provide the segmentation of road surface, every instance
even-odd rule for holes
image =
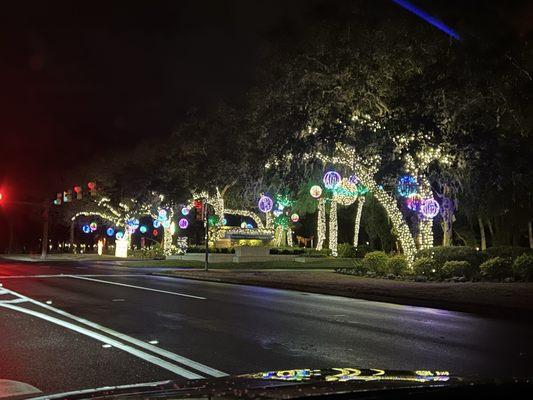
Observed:
[[[148,275],[155,269],[138,269],[90,264],[37,264],[0,261],[0,378],[25,382],[47,393],[106,386],[186,378],[193,379],[278,369],[340,367],[356,366],[385,369],[446,370],[453,374],[488,376],[533,375],[533,327],[530,323],[482,317],[465,313],[250,286],[197,281]]]

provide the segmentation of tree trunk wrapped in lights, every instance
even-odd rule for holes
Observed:
[[[286,230],[287,241],[287,245],[291,247],[293,246],[293,239],[292,230],[289,226]]]
[[[317,234],[317,241],[316,250],[322,250],[325,241],[326,231],[326,221],[325,202],[325,198],[320,198],[318,204],[318,211]]]
[[[331,251],[332,256],[337,257],[338,254],[337,249],[338,241],[337,237],[338,233],[337,208],[337,202],[334,200],[331,201],[329,220],[329,248]]]
[[[355,221],[354,232],[354,238],[353,243],[354,247],[358,247],[358,241],[360,229],[360,226],[362,211],[366,198],[363,196],[359,196],[357,200],[357,205]]]

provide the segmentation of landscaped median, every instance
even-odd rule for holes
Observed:
[[[341,296],[408,305],[429,307],[450,310],[478,313],[491,316],[533,319],[533,283],[468,282],[461,283],[441,282],[419,282],[378,279],[338,274],[331,271],[274,271],[262,270],[252,271],[216,269],[206,272],[196,269],[167,271],[157,275],[163,275],[191,279],[262,286]]]

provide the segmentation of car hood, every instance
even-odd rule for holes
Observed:
[[[345,393],[374,393],[378,391],[386,391],[406,389],[424,389],[476,384],[480,382],[474,380],[450,375],[448,371],[431,371],[427,370],[407,371],[386,370],[370,368],[339,367],[341,368],[311,369],[298,369],[269,371],[203,380],[192,380],[166,381],[90,389],[33,397],[34,400],[49,399],[142,399],[152,398],[165,399],[169,398],[176,399],[231,399],[235,398],[288,399],[316,395],[327,395]]]

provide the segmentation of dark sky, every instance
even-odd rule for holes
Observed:
[[[339,12],[349,1],[312,0],[254,1],[152,1],[61,2],[57,1],[11,2],[17,5],[1,4],[0,40],[0,186],[8,189],[14,197],[23,198],[25,190],[43,185],[61,171],[90,158],[92,154],[104,148],[117,148],[137,142],[146,137],[166,137],[188,109],[195,107],[205,108],[219,99],[237,103],[253,81],[259,49],[282,32],[296,34],[306,25]],[[516,31],[531,25],[532,8],[523,6],[524,2],[514,2],[504,10],[486,6],[488,2],[434,1],[418,0],[418,4],[446,19],[463,31],[486,34],[492,30],[502,30],[502,23],[522,9],[521,17],[512,19]],[[423,23],[387,0],[371,0],[385,7],[396,7],[397,12],[416,23]]]

